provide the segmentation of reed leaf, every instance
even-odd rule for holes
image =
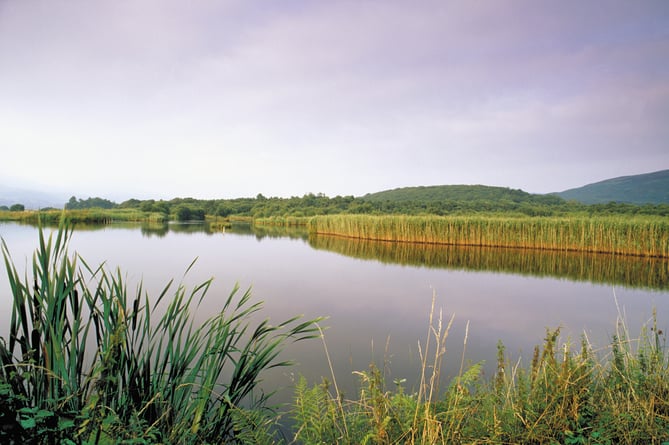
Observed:
[[[180,443],[208,443],[237,442],[237,434],[267,406],[269,394],[256,395],[263,372],[269,368],[289,364],[278,359],[285,341],[312,338],[317,330],[314,324],[317,320],[301,321],[299,316],[274,325],[265,320],[254,326],[252,317],[263,308],[261,303],[251,301],[250,290],[240,294],[237,285],[228,296],[219,313],[197,325],[192,315],[210,290],[212,278],[188,291],[183,284],[175,287],[172,279],[154,299],[145,293],[141,282],[134,293],[130,292],[121,271],[109,272],[104,265],[92,267],[77,255],[69,255],[66,249],[73,230],[63,222],[58,231],[47,236],[40,227],[38,245],[28,272],[21,278],[3,239],[2,250],[13,299],[13,307],[7,342],[0,337],[0,389],[15,409],[15,415],[0,415],[0,442],[36,442],[99,443],[109,441]],[[254,409],[254,415],[244,416],[239,413]]]

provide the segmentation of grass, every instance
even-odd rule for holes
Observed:
[[[327,215],[314,217],[309,222],[309,229],[312,233],[374,240],[437,244],[496,247],[530,248],[548,250],[575,251],[669,258],[669,221],[662,217],[582,216],[560,217],[525,217],[472,215],[466,216],[413,216],[391,215],[381,216],[359,215]]]
[[[294,410],[296,425],[294,442],[308,444],[334,443],[349,444],[669,444],[669,355],[666,348],[666,334],[658,327],[655,315],[636,341],[631,339],[621,320],[608,348],[598,351],[583,338],[576,349],[569,340],[560,340],[560,329],[548,330],[541,346],[536,347],[530,361],[510,361],[502,343],[498,344],[497,369],[493,376],[484,379],[481,363],[465,366],[464,353],[460,359],[460,372],[444,388],[440,387],[441,364],[445,358],[445,343],[452,319],[445,324],[440,314],[434,318],[434,305],[430,315],[428,339],[421,349],[420,385],[409,393],[399,380],[389,389],[381,371],[374,365],[360,373],[360,391],[356,399],[344,399],[328,381],[310,387],[303,378],[297,383]]]
[[[207,295],[211,279],[189,291],[182,285],[175,287],[171,280],[158,296],[150,297],[139,287],[135,293],[128,292],[121,271],[111,272],[102,266],[92,267],[77,255],[68,255],[67,246],[72,231],[64,224],[54,236],[39,231],[39,246],[34,254],[31,269],[22,274],[16,269],[3,239],[2,247],[13,303],[10,326],[6,335],[0,339],[0,443],[134,443],[238,443],[251,436],[274,437],[269,427],[273,418],[268,394],[259,391],[258,384],[265,369],[290,364],[278,358],[285,342],[310,338],[316,335],[315,320],[301,321],[298,316],[272,326],[268,320],[252,323],[262,305],[251,301],[251,295],[236,288],[223,300],[221,310],[199,325],[194,324],[191,313]]]
[[[307,226],[309,223],[312,217],[298,216],[270,216],[272,217],[255,218],[252,223],[257,226],[273,226],[284,227]]]
[[[30,210],[18,212],[0,212],[0,220],[22,222],[36,224],[40,223],[48,225],[59,225],[61,221],[67,221],[70,223],[76,223],[105,224],[115,222],[151,222],[156,223],[165,221],[165,215],[157,212],[146,212],[135,209],[112,209],[90,208],[92,209],[62,210]]]

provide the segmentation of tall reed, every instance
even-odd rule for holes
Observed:
[[[309,222],[309,228],[311,233],[334,235],[363,239],[441,244],[546,249],[554,250],[595,252],[656,257],[669,257],[669,221],[661,217],[582,216],[562,217],[528,217],[472,215],[466,216],[414,216],[392,215],[379,216],[361,215],[326,215],[313,217]]]
[[[146,212],[135,209],[111,209],[91,208],[89,209],[57,210],[58,209],[46,210],[29,210],[21,212],[0,212],[0,220],[8,220],[36,224],[40,223],[42,224],[59,225],[61,221],[67,221],[71,223],[107,224],[114,222],[163,222],[166,218],[164,214],[157,212]]]
[[[318,336],[313,320],[301,321],[297,316],[273,326],[266,319],[253,326],[252,321],[262,304],[252,302],[248,291],[240,295],[236,286],[224,301],[221,310],[198,326],[190,315],[206,296],[211,279],[189,290],[170,281],[156,298],[150,298],[140,284],[135,294],[130,294],[120,271],[108,272],[104,266],[92,267],[77,255],[68,256],[67,245],[73,231],[62,225],[55,237],[39,231],[39,246],[32,259],[32,276],[18,272],[3,239],[2,249],[9,280],[13,306],[8,335],[0,340],[0,441],[12,443],[205,443],[236,442],[268,422],[252,422],[248,419],[267,418],[269,394],[259,391],[258,384],[264,369],[290,364],[278,358],[285,342]]]

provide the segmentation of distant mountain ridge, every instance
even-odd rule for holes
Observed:
[[[613,202],[618,202],[636,204],[669,204],[669,170],[663,170],[650,173],[612,178],[576,188],[566,190],[554,194],[566,200],[575,200],[587,204],[595,204]]]
[[[66,199],[60,196],[53,194],[32,190],[7,186],[0,184],[0,206],[5,206],[9,207],[15,204],[20,204],[24,205],[26,209],[37,209],[49,207],[62,208]]]

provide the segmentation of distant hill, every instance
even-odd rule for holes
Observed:
[[[0,206],[5,206],[9,207],[15,204],[23,204],[26,209],[36,209],[49,207],[62,208],[67,198],[53,194],[26,189],[11,187],[0,184]]]
[[[439,185],[432,186],[405,187],[373,193],[369,193],[361,197],[365,200],[377,202],[381,201],[402,202],[408,201],[419,202],[431,202],[456,201],[460,202],[487,201],[495,203],[504,202],[541,204],[558,204],[564,201],[555,195],[545,195],[533,194],[517,189],[501,187],[478,185]]]
[[[574,200],[588,204],[607,203],[612,201],[636,204],[654,204],[669,203],[669,169],[651,173],[613,178],[560,192],[555,194],[567,200]]]

